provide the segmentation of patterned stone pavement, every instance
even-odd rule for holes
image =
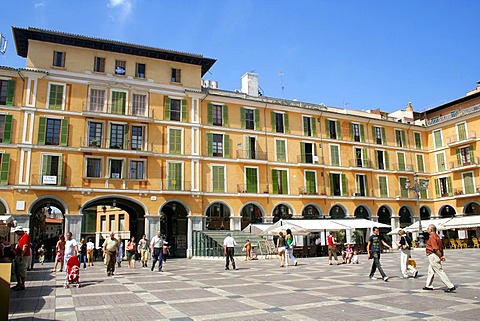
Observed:
[[[34,271],[29,272],[26,291],[10,292],[10,320],[17,320],[419,320],[478,320],[480,313],[480,249],[475,249],[446,250],[445,270],[458,289],[455,293],[444,293],[445,286],[437,279],[434,283],[435,291],[423,291],[427,268],[427,260],[422,250],[414,251],[413,256],[417,261],[420,273],[416,279],[399,279],[399,252],[386,253],[382,255],[382,264],[391,281],[371,280],[367,277],[371,262],[361,255],[359,265],[328,265],[325,257],[299,259],[299,266],[281,268],[277,259],[261,259],[257,261],[244,261],[242,257],[237,258],[237,270],[224,271],[224,262],[219,260],[181,259],[168,260],[162,273],[140,268],[128,269],[125,261],[114,277],[107,277],[104,265],[99,262],[93,267],[81,271],[81,288],[63,289],[64,273],[50,273],[51,263],[41,266],[37,264]]]

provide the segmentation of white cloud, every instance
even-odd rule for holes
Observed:
[[[44,7],[45,5],[45,3],[43,2],[38,2],[40,3],[35,3],[34,6],[35,8]]]
[[[120,20],[122,21],[126,19],[130,14],[132,10],[132,0],[108,0],[108,2],[107,7],[117,9],[120,11],[119,16]],[[114,20],[113,18],[112,16],[112,20]]]

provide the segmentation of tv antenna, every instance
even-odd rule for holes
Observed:
[[[284,90],[283,75],[283,71],[280,69],[278,73],[279,76],[281,80],[281,86],[282,94],[283,98],[285,96],[284,94]]]
[[[6,39],[3,35],[4,34],[0,33],[0,52],[1,54],[5,54],[7,47],[7,43],[8,43]]]

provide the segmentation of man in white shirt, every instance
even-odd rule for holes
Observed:
[[[66,233],[65,251],[64,258],[65,266],[66,266],[69,259],[74,256],[77,256],[77,244],[76,240],[72,238],[72,231],[71,233],[70,231]]]
[[[94,266],[93,262],[93,258],[94,254],[95,245],[92,241],[92,239],[89,239],[89,240],[86,245],[87,245],[87,256],[88,266]]]
[[[163,244],[167,244],[161,236],[161,232],[157,230],[157,234],[151,239],[150,246],[153,260],[152,264],[151,271],[153,271],[155,267],[157,260],[159,263],[158,270],[159,272],[163,272],[162,268],[163,260]]]
[[[237,243],[231,235],[231,233],[227,233],[227,236],[224,240],[224,252],[226,257],[226,261],[225,270],[229,270],[229,265],[230,259],[232,262],[232,266],[234,270],[236,269],[234,257],[234,247]]]

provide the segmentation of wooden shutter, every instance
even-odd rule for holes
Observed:
[[[223,154],[224,158],[230,158],[230,140],[229,135],[225,134],[223,137],[224,141],[223,143],[224,149]]]
[[[368,179],[366,175],[364,175],[365,191],[365,195],[368,196],[369,196],[368,181]]]
[[[460,150],[458,147],[456,150],[457,162],[457,163],[460,167],[462,164]]]
[[[68,126],[69,124],[67,119],[62,119],[61,121],[61,125],[60,142],[59,146],[67,146],[68,144],[68,131],[69,127]]]
[[[288,174],[286,170],[282,170],[281,172],[280,170],[281,175],[282,189],[282,194],[287,194],[289,193],[288,182]]]
[[[183,122],[187,122],[188,120],[188,106],[187,101],[186,99],[182,99],[181,103],[182,121]]]
[[[63,156],[61,155],[57,157],[59,157],[58,163],[58,167],[57,174],[58,172],[57,180],[57,184],[58,186],[62,186],[63,184]]]
[[[475,159],[475,145],[473,144],[469,146],[469,148],[470,160],[471,164],[477,164],[477,163]]]
[[[223,107],[223,127],[228,127],[228,107],[229,106],[225,105]]]
[[[304,116],[303,119],[303,134],[304,136],[308,136],[308,129],[309,121],[309,117]]]
[[[43,176],[48,175],[50,175],[51,171],[51,156],[49,155],[43,155],[42,158],[42,172],[41,184],[43,181]]]
[[[350,134],[351,140],[354,141],[354,124],[352,123],[349,124]]]
[[[405,147],[407,146],[405,131],[402,130],[401,132],[402,146]]]
[[[2,143],[6,144],[10,144],[11,142],[12,127],[13,121],[12,115],[5,115],[4,122],[4,130],[2,139]]]
[[[290,133],[289,124],[289,115],[287,114],[283,114],[284,116],[284,125],[285,133]]]
[[[129,128],[128,124],[125,124],[124,127],[123,145],[123,149],[128,149],[129,145]]]
[[[435,190],[437,198],[440,197],[440,186],[439,179],[435,179]]]
[[[333,178],[333,174],[329,173],[329,177],[330,191],[330,195],[333,196],[334,194],[334,189]]]
[[[6,153],[2,153],[4,154],[1,154],[0,175],[0,185],[8,185],[9,172],[10,162],[10,154]]]
[[[363,148],[362,150],[362,154],[363,160],[362,158],[363,167],[368,167],[368,168],[370,167],[368,154],[368,150],[367,148]]]
[[[387,144],[386,139],[386,133],[385,128],[382,127],[381,129],[382,135],[382,144],[385,145]]]
[[[272,182],[273,194],[278,194],[278,171],[276,169],[272,169]]]
[[[452,180],[452,178],[451,177],[447,177],[447,181],[448,193],[449,196],[453,195]]]
[[[389,155],[388,151],[384,151],[385,167],[386,170],[389,170]]]
[[[314,137],[318,136],[317,135],[316,125],[316,121],[315,117],[311,117],[310,119],[311,119],[312,135]]]
[[[47,118],[45,117],[40,117],[39,120],[38,139],[37,145],[45,145],[46,130],[46,126]]]
[[[305,143],[303,142],[301,142],[301,163],[305,163],[306,159],[305,154]]]
[[[325,121],[326,133],[327,138],[331,138],[330,133],[330,122],[327,118]]]
[[[254,118],[255,116],[255,130],[260,130],[260,111],[257,109],[255,109]]]
[[[342,186],[342,196],[348,196],[347,181],[346,176],[345,174],[341,174]]]
[[[14,105],[14,101],[15,91],[16,81],[14,80],[10,80],[8,81],[7,90],[6,105],[8,106],[12,106]]]
[[[387,187],[387,178],[385,176],[381,176],[382,177],[379,177],[380,195],[380,197],[386,197],[388,196]]]
[[[241,128],[244,129],[246,128],[246,109],[242,107],[240,111],[241,115],[240,114],[241,118]]]
[[[340,122],[338,121],[336,121],[336,127],[337,135],[337,139],[342,140],[342,135]]]
[[[361,142],[365,142],[365,134],[364,125],[362,124],[358,125],[360,126],[360,136]]]
[[[169,97],[165,97],[164,106],[164,120],[170,120],[171,118],[171,99]]]
[[[207,153],[209,157],[213,156],[213,133],[207,133]]]
[[[272,111],[271,114],[271,122],[272,132],[276,132],[276,113]]]

